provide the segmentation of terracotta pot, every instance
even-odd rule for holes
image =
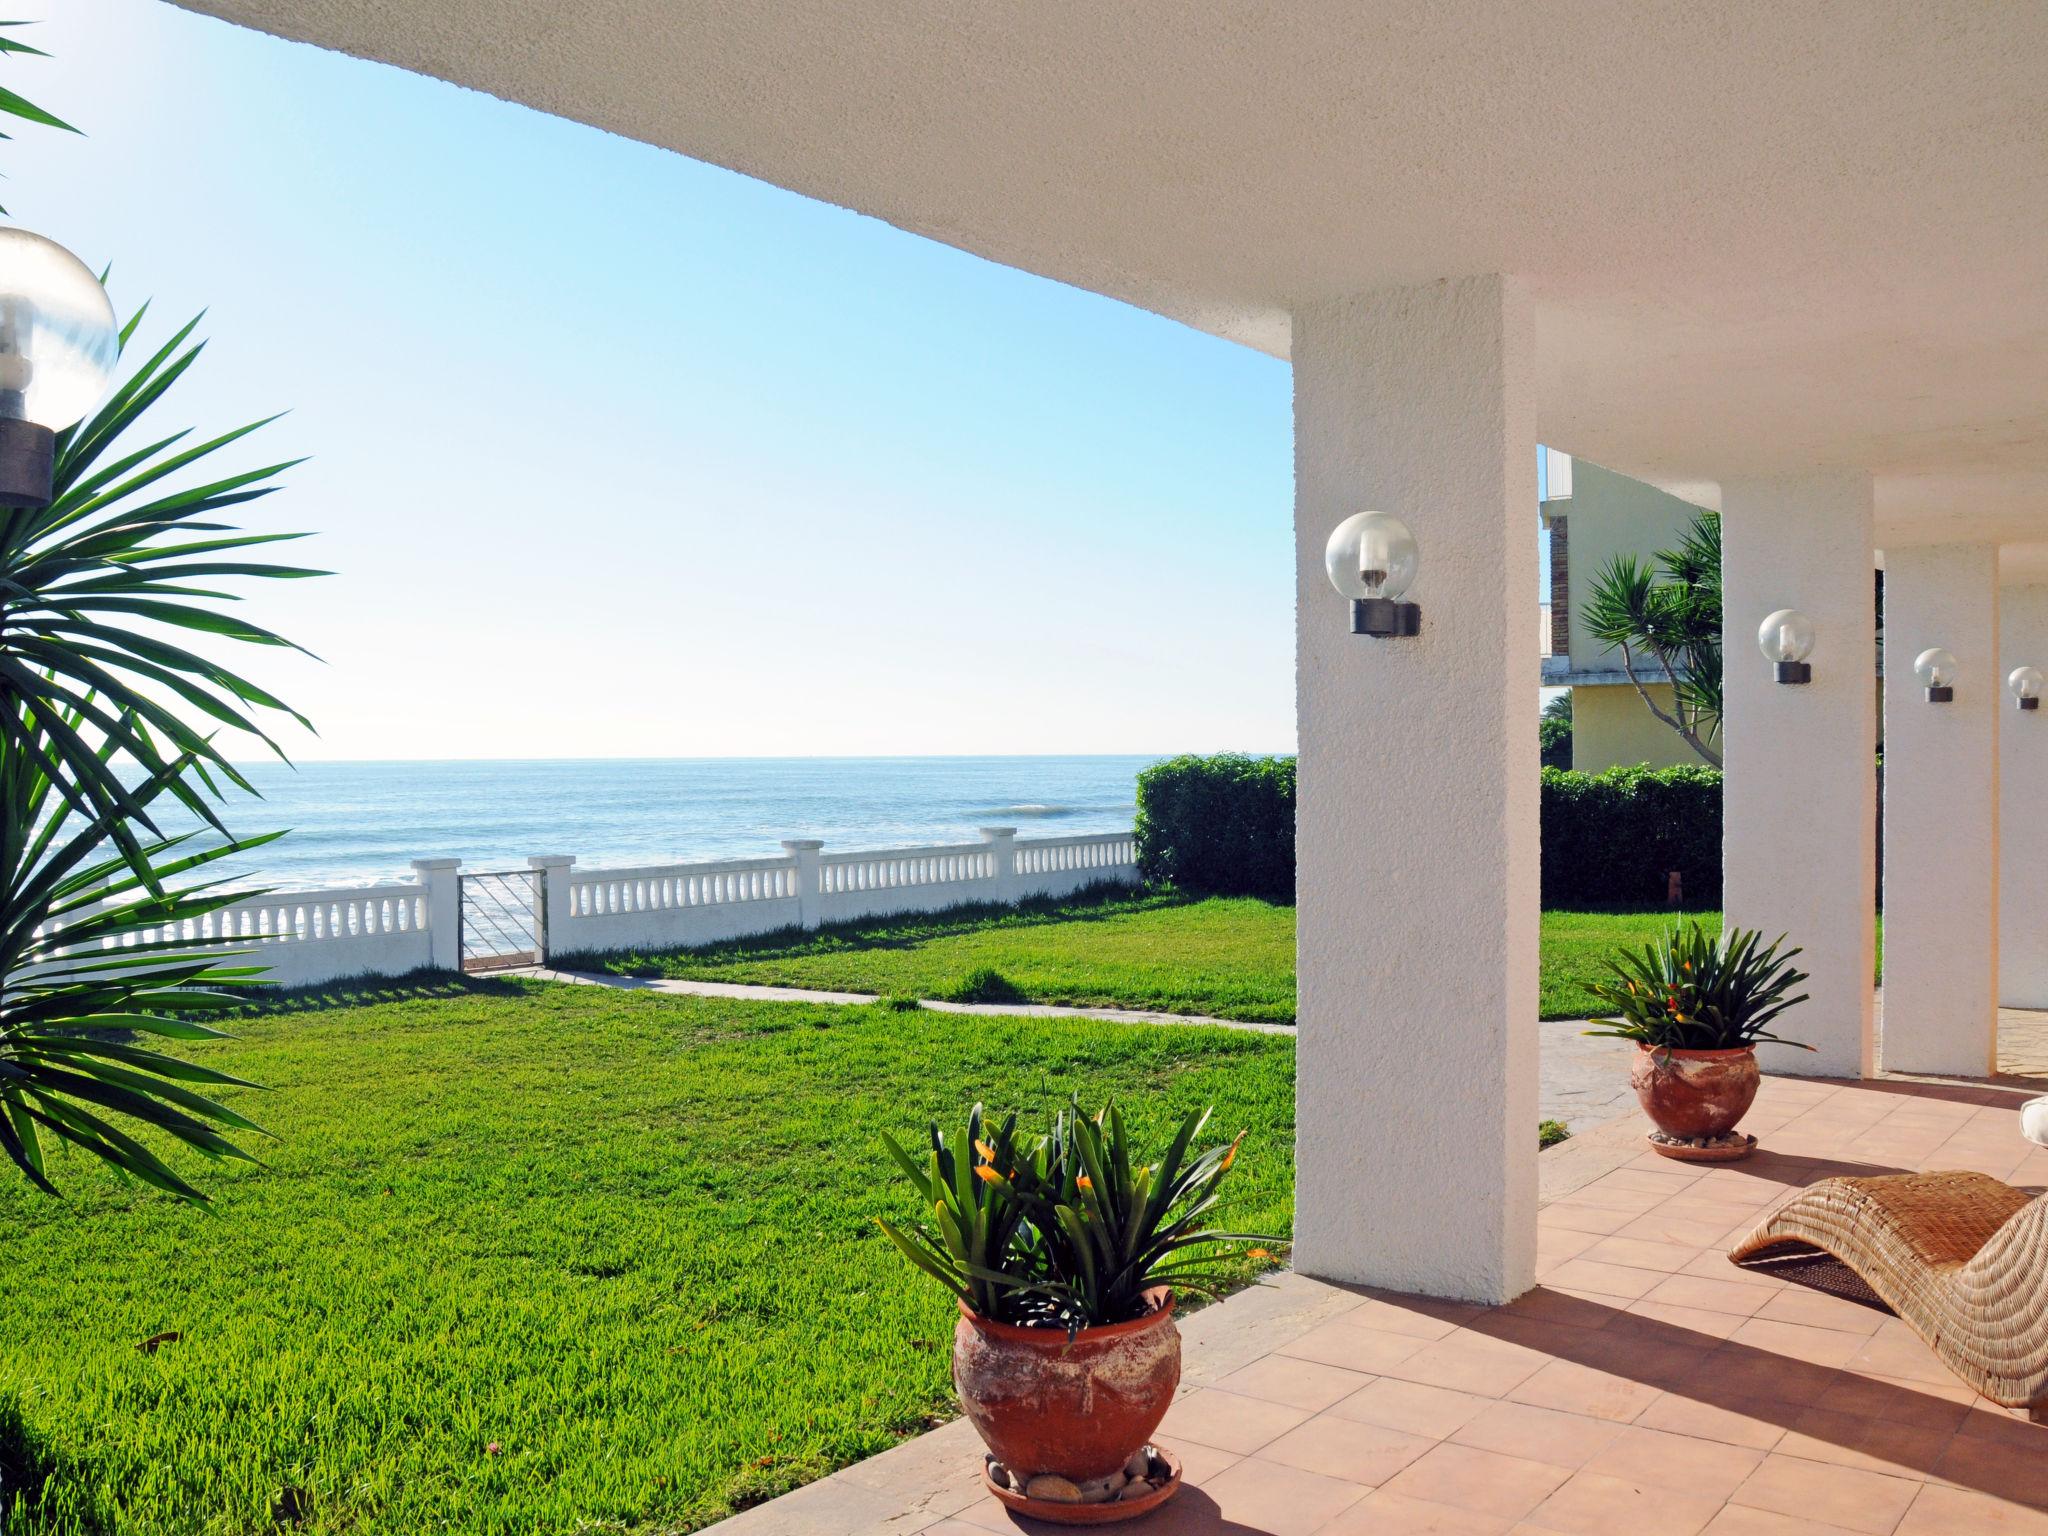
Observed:
[[[1718,1050],[1664,1050],[1638,1044],[1629,1078],[1645,1113],[1662,1133],[1679,1139],[1714,1138],[1733,1130],[1754,1101],[1761,1080],[1753,1048]]]
[[[1059,1328],[1025,1328],[988,1320],[961,1306],[954,1341],[954,1379],[964,1410],[995,1458],[1012,1471],[1056,1474],[1077,1483],[1109,1475],[1149,1442],[1172,1400],[1180,1375],[1180,1337],[1172,1318],[1173,1294],[1164,1288],[1147,1294],[1156,1304],[1149,1314],[1125,1323],[1081,1329],[1071,1337]]]

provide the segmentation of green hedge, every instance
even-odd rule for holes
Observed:
[[[1662,906],[1670,870],[1680,872],[1686,906],[1712,908],[1721,904],[1722,774],[1704,765],[1651,769],[1638,765],[1589,774],[1551,768],[1542,769],[1542,894],[1544,907]]]
[[[1140,867],[1146,879],[1197,892],[1250,895],[1291,902],[1294,895],[1295,847],[1295,759],[1224,754],[1208,757],[1185,755],[1152,766],[1138,775],[1136,837]]]
[[[1545,907],[1609,908],[1664,905],[1669,871],[1680,871],[1686,906],[1710,908],[1721,905],[1721,773],[1704,765],[1652,769],[1636,765],[1589,774],[1549,767],[1541,769],[1542,900]],[[1230,755],[1178,757],[1145,770],[1138,779],[1137,839],[1140,865],[1146,878],[1192,891],[1293,899],[1295,760]]]

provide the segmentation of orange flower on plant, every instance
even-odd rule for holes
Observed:
[[[1227,1170],[1232,1166],[1240,1145],[1246,1133],[1241,1131],[1222,1160],[1219,1171]]]
[[[974,1173],[985,1182],[993,1184],[1000,1182],[1002,1177],[992,1165],[982,1163],[975,1168]]]
[[[1077,1188],[1081,1190],[1092,1190],[1093,1186],[1091,1178],[1085,1174],[1077,1177]]]
[[[1270,1251],[1262,1247],[1256,1247],[1248,1250],[1247,1256],[1253,1259],[1264,1261],[1270,1261],[1272,1257]]]
[[[985,1161],[994,1162],[994,1149],[984,1141],[977,1139],[973,1144],[976,1150]]]

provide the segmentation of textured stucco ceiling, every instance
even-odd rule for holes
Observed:
[[[1214,0],[489,0],[183,0],[193,9],[444,78],[712,161],[1284,356],[1293,306],[1322,296],[1489,271],[1524,274],[1538,298],[1543,438],[1596,461],[1668,482],[1823,466],[1871,469],[1886,539],[2048,537],[2048,5],[2034,0],[1665,0]]]

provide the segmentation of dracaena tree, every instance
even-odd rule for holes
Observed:
[[[1722,606],[1720,521],[1716,514],[1698,513],[1677,547],[1657,553],[1654,566],[1625,553],[1612,559],[1597,578],[1583,615],[1590,635],[1618,651],[1627,675],[1650,714],[1681,736],[1701,759],[1718,768],[1723,764],[1718,745],[1722,712]],[[1649,690],[1658,682],[1670,689],[1671,708],[1663,708]]]
[[[228,1006],[256,974],[206,920],[239,894],[184,878],[269,838],[235,839],[220,810],[226,790],[252,788],[227,754],[237,731],[277,749],[268,729],[292,712],[215,653],[226,643],[276,647],[289,642],[226,611],[238,582],[318,574],[247,557],[251,548],[295,535],[244,533],[218,519],[271,491],[286,462],[216,472],[217,457],[266,422],[195,441],[190,431],[157,432],[151,413],[200,356],[196,318],[139,363],[127,361],[141,311],[119,333],[124,370],[102,405],[57,437],[51,502],[0,513],[0,1150],[39,1189],[56,1192],[51,1149],[68,1145],[141,1182],[188,1200],[205,1198],[164,1156],[174,1145],[210,1158],[248,1155],[230,1133],[257,1133],[256,1123],[203,1091],[238,1080],[157,1046],[216,1034],[197,1020]],[[0,117],[69,128],[12,92],[0,89]],[[0,21],[0,57],[38,53],[10,36]]]

